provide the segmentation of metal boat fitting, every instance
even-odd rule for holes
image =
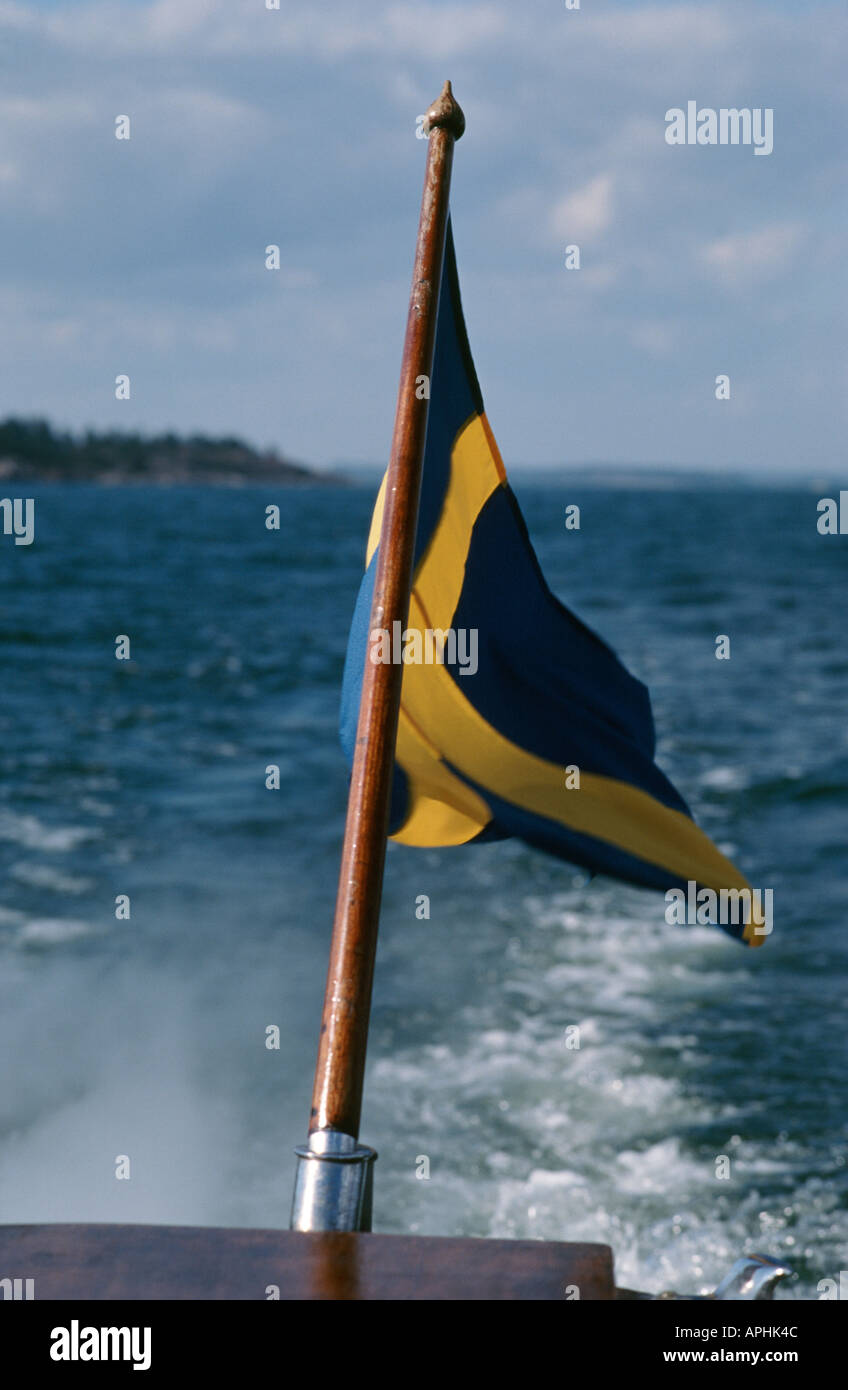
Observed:
[[[316,1130],[310,1135],[306,1146],[296,1147],[297,1165],[290,1226],[297,1231],[370,1231],[372,1211],[373,1165],[378,1153],[350,1135],[336,1130]]]
[[[794,1271],[784,1263],[764,1254],[754,1254],[739,1258],[711,1294],[683,1294],[670,1290],[652,1294],[620,1288],[615,1292],[618,1300],[637,1300],[664,1301],[671,1300],[694,1301],[763,1301],[773,1299],[775,1288],[782,1279],[794,1276]]]
[[[754,1254],[739,1258],[710,1295],[688,1295],[665,1291],[653,1297],[659,1300],[679,1299],[683,1300],[762,1301],[773,1299],[775,1288],[782,1279],[793,1275],[794,1271],[782,1262],[763,1254]]]
[[[755,1254],[738,1259],[723,1280],[719,1283],[711,1297],[717,1300],[732,1300],[763,1301],[773,1299],[775,1288],[782,1279],[793,1276],[794,1272],[790,1267],[767,1255]]]

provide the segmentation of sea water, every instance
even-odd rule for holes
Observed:
[[[614,1246],[619,1282],[648,1290],[711,1288],[743,1250],[781,1255],[801,1275],[791,1295],[810,1298],[848,1267],[846,1132],[848,908],[846,542],[818,534],[815,488],[680,485],[664,489],[576,487],[553,476],[543,485],[513,481],[551,588],[606,639],[652,691],[660,761],[705,829],[759,888],[774,890],[774,932],[759,951],[746,951],[714,927],[668,926],[663,895],[588,876],[516,842],[432,852],[389,846],[361,1137],[377,1149],[375,1230],[602,1241]],[[375,489],[132,489],[36,487],[34,544],[0,543],[0,1049],[0,1222],[135,1221],[286,1227],[295,1147],[305,1136],[348,779],[336,734],[341,669]],[[580,505],[580,530],[564,528],[564,507]],[[281,506],[280,530],[265,528],[268,504]],[[716,660],[716,636],[730,636],[730,660]],[[280,767],[279,791],[265,787],[268,766]],[[120,636],[130,638],[129,660],[115,659]]]

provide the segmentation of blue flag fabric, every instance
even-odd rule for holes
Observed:
[[[654,761],[654,727],[648,692],[601,639],[553,595],[544,580],[485,413],[463,319],[451,226],[449,222],[438,316],[409,618],[392,632],[368,631],[385,486],[385,478],[374,509],[363,577],[350,633],[342,694],[341,734],[344,751],[352,762],[364,662],[400,660],[404,665],[390,826],[390,837],[409,846],[446,846],[513,836],[589,870],[658,889],[709,889],[743,896],[751,891],[745,879],[695,824],[684,801]],[[762,943],[748,912],[725,929],[751,946]]]

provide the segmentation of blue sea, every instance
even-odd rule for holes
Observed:
[[[848,1027],[848,720],[848,539],[818,535],[815,488],[771,486],[577,487],[552,475],[545,484],[512,480],[550,586],[612,645],[652,692],[660,761],[704,828],[757,886],[774,889],[774,932],[759,951],[746,951],[716,928],[667,926],[663,895],[596,878],[514,842],[434,852],[389,846],[362,1134],[376,1149],[375,1230],[602,1241],[613,1245],[619,1282],[634,1288],[710,1289],[742,1251],[782,1255],[800,1276],[787,1297],[817,1298],[819,1281],[848,1268]],[[132,1221],[285,1227],[288,1222],[295,1146],[305,1138],[348,779],[336,734],[341,669],[375,489],[358,485],[278,491],[37,487],[35,544],[0,539],[0,1050],[0,1222]],[[565,530],[564,507],[581,505],[581,531]],[[715,659],[716,635],[731,636],[731,660]],[[267,504],[281,506],[280,531],[265,529]],[[266,765],[280,766],[280,790],[265,789]],[[129,636],[131,660],[115,660],[117,636]],[[430,920],[416,919],[417,895],[430,896]],[[130,896],[130,920],[115,918],[117,896]],[[117,1156],[130,1158],[130,1180],[115,1179]],[[279,1027],[280,1049],[265,1047],[268,1027]],[[565,1046],[578,1024],[580,1049]]]

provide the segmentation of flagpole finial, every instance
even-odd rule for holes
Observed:
[[[451,82],[447,80],[437,101],[432,104],[427,113],[424,128],[428,134],[433,128],[440,128],[447,129],[457,141],[461,137],[465,129],[465,119],[463,111],[453,96]]]

